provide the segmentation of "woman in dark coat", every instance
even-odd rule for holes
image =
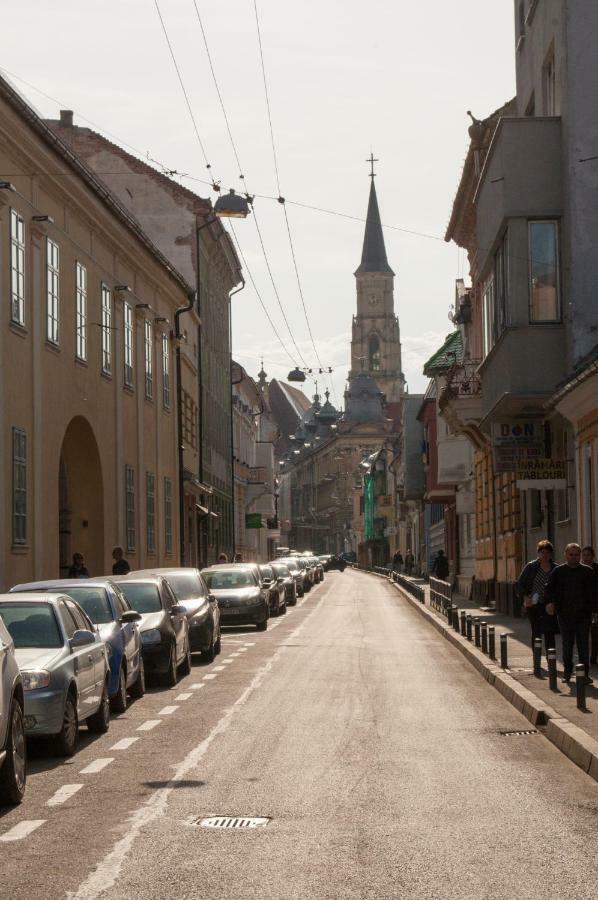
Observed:
[[[556,616],[551,616],[546,613],[544,594],[549,577],[555,567],[553,560],[553,546],[549,540],[542,540],[537,545],[537,558],[526,565],[520,574],[517,584],[519,593],[523,601],[523,605],[531,626],[531,645],[533,650],[535,639],[544,637],[545,651],[556,646],[556,635],[558,627]]]

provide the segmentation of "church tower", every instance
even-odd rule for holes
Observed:
[[[404,386],[402,368],[399,323],[394,311],[394,273],[389,264],[387,258],[374,181],[375,176],[373,165],[375,161],[372,155],[369,161],[372,167],[370,191],[361,262],[355,273],[357,292],[357,315],[353,317],[351,349],[351,369],[349,381],[362,372],[372,377],[388,402],[396,402],[402,398]]]

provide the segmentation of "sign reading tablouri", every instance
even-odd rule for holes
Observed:
[[[515,420],[496,423],[492,424],[492,443],[495,473],[516,472],[521,466],[543,458],[545,454],[545,439],[544,422],[540,420]]]
[[[517,487],[521,490],[562,490],[567,488],[567,472],[566,461],[540,458],[520,463],[517,468]]]

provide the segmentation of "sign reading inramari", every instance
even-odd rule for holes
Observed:
[[[543,458],[520,460],[517,467],[517,487],[521,490],[535,489],[540,490],[562,490],[567,488],[567,470],[566,461]]]

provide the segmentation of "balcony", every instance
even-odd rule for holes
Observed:
[[[514,218],[543,218],[560,217],[562,210],[561,131],[561,118],[522,117],[500,119],[489,149],[475,197],[478,248],[477,267],[480,274],[484,274],[496,241],[500,237],[505,221]]]
[[[472,436],[476,430],[482,415],[481,381],[478,371],[480,360],[469,360],[465,362],[453,365],[446,374],[446,381],[439,395],[438,405],[443,417],[455,432],[466,435],[476,443]]]

